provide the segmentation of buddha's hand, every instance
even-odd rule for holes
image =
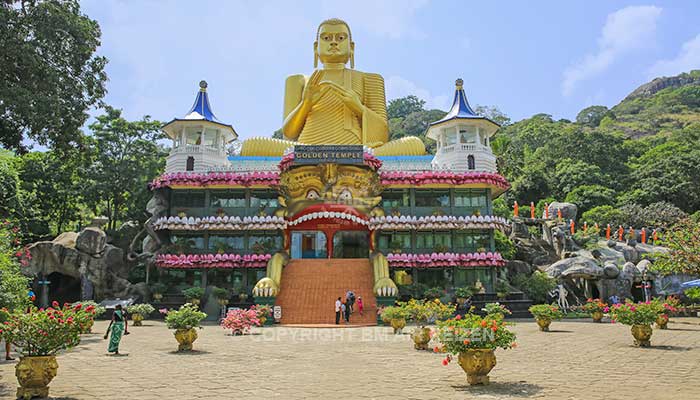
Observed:
[[[320,84],[325,87],[328,87],[334,91],[344,103],[345,105],[358,115],[362,116],[365,110],[365,107],[357,93],[351,89],[348,89],[334,82],[328,81],[324,81]]]
[[[323,95],[328,90],[326,87],[319,85],[321,74],[319,70],[315,70],[312,74],[307,81],[305,85],[303,90],[302,99],[303,103],[308,106],[312,106],[318,102]]]

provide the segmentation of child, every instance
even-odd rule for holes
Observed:
[[[362,297],[360,296],[358,296],[357,300],[357,304],[358,310],[361,317],[363,314],[363,309],[364,309]]]
[[[349,310],[346,305],[346,301],[341,304],[341,311],[346,324],[348,323],[348,312]]]

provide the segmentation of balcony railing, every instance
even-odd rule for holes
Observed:
[[[212,146],[200,145],[194,145],[189,144],[185,145],[182,145],[171,149],[171,154],[179,154],[183,153],[187,154],[196,153],[202,153],[210,155],[222,156],[226,156],[226,151]]]
[[[484,146],[480,144],[472,144],[459,143],[451,145],[443,146],[437,152],[442,154],[451,153],[456,151],[473,152],[478,151],[487,153],[491,153],[490,147]]]

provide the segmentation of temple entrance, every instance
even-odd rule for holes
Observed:
[[[80,301],[81,291],[81,284],[80,279],[76,278],[56,272],[53,272],[47,276],[46,280],[50,282],[48,286],[49,291],[48,296],[49,303],[55,300],[60,304],[69,303]]]
[[[306,259],[327,258],[327,243],[326,236],[323,232],[317,231],[297,231],[291,233],[291,258],[296,259],[302,258]]]
[[[365,231],[338,231],[334,234],[333,241],[333,258],[369,258],[369,232]]]

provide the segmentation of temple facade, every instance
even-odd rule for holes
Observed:
[[[326,317],[309,312],[309,306],[323,309],[348,290],[361,291],[369,308],[389,304],[405,295],[405,289],[419,286],[442,289],[447,297],[458,287],[474,286],[493,294],[499,268],[506,263],[495,250],[494,231],[507,229],[507,221],[492,215],[492,200],[509,188],[507,181],[496,172],[495,158],[490,149],[490,140],[499,125],[475,113],[468,103],[461,79],[457,81],[452,108],[443,119],[431,123],[426,135],[437,142],[436,155],[408,156],[375,156],[371,148],[360,145],[291,145],[281,157],[228,155],[227,148],[237,136],[231,125],[218,121],[212,112],[205,81],[201,83],[193,108],[184,118],[174,119],[162,128],[174,142],[165,173],[150,184],[156,198],[165,204],[161,213],[150,220],[162,243],[156,257],[157,274],[152,278],[166,284],[175,297],[184,286],[221,287],[231,290],[230,304],[246,305],[253,302],[282,305],[283,323],[321,323],[334,319],[331,311]],[[303,298],[306,308],[284,302],[289,298]],[[333,284],[323,284],[326,274],[336,274]],[[323,295],[309,295],[320,290]]]

